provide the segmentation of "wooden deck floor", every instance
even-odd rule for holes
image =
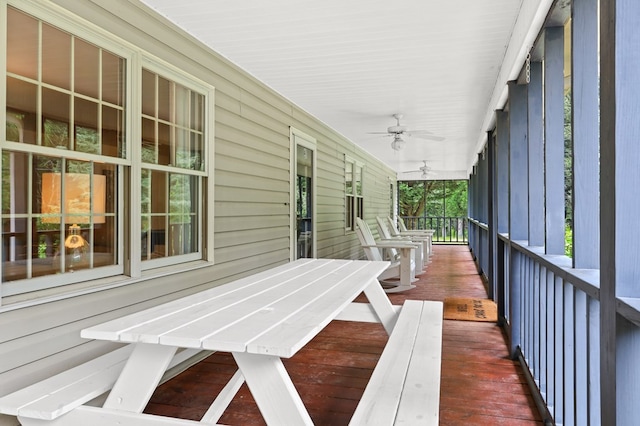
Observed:
[[[487,323],[444,320],[440,418],[440,425],[542,425],[541,420],[525,382],[521,367],[509,358],[502,330],[495,323]],[[374,324],[334,321],[294,357],[285,361],[285,365],[316,425],[347,425],[387,339],[382,326]],[[215,396],[234,373],[236,368],[232,357],[225,353],[216,353],[158,388],[146,409],[147,413],[199,420]],[[476,270],[467,246],[435,246],[435,255],[425,274],[419,277],[417,288],[407,292],[389,295],[394,304],[401,304],[405,299],[442,300],[447,297],[487,297],[484,286]],[[244,384],[220,420],[222,424],[239,425],[264,425],[263,420],[247,388]]]

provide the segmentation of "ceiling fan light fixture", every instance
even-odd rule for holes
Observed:
[[[406,142],[398,135],[397,135],[391,144],[392,149],[396,151],[398,151],[402,150]]]

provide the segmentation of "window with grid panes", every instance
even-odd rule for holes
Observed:
[[[0,139],[1,158],[3,243],[1,268],[3,296],[7,296],[105,277],[125,274],[125,252],[131,251],[139,266],[127,269],[135,276],[142,269],[203,259],[205,242],[200,235],[205,219],[207,164],[208,116],[214,88],[192,79],[178,70],[147,59],[143,53],[128,50],[116,39],[101,33],[82,21],[60,20],[47,4],[16,1],[20,8],[0,3],[6,10],[6,83],[5,131]],[[143,110],[136,120],[127,100],[141,95]],[[136,72],[143,74],[142,85],[133,85],[129,76]],[[142,136],[137,147],[130,137],[134,133]],[[131,163],[132,151],[142,160]],[[132,63],[142,63],[144,68],[132,69]],[[130,202],[131,194],[140,199]],[[131,220],[134,214],[141,220]]]
[[[205,96],[195,90],[146,68],[142,72],[142,129],[141,152],[142,161],[141,198],[141,224],[143,241],[141,255],[143,261],[196,254],[200,251],[201,205],[205,154],[204,150]]]
[[[126,59],[120,55],[15,8],[7,6],[6,51],[6,128],[2,144],[2,206],[3,240],[2,281],[4,295],[22,291],[21,286],[12,284],[31,279],[36,288],[53,286],[107,274],[120,273],[117,213],[120,201],[116,195],[125,155],[125,77]]]
[[[363,187],[362,183],[363,175],[363,165],[345,155],[345,227],[347,231],[351,231],[355,230],[355,219],[364,217]]]

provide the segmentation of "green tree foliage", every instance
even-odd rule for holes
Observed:
[[[569,89],[564,98],[564,160],[565,182],[565,215],[567,227],[572,228],[573,209],[572,194],[573,181],[572,166],[573,155],[572,154],[572,135],[571,112],[571,92]]]
[[[434,185],[436,181],[403,181],[398,183],[398,190],[399,194],[398,199],[398,209],[399,215],[413,217],[418,216],[422,216],[424,212],[426,203],[426,195]]]
[[[457,180],[455,181],[446,181],[446,195],[445,200],[446,206],[446,215],[452,217],[464,217],[468,216],[468,182],[465,180]]]
[[[456,181],[402,181],[398,183],[398,211],[400,216],[413,217],[418,217],[422,216],[431,217],[467,217],[467,180],[458,180]]]
[[[76,126],[76,130],[75,141],[77,151],[95,154],[100,154],[100,146],[99,142],[98,133],[95,129],[84,127]]]
[[[572,95],[571,90],[568,90],[564,98],[564,172],[565,180],[564,184],[565,194],[565,254],[571,258],[573,250],[572,240],[573,222],[573,197],[572,193],[573,185],[573,166],[572,137]]]

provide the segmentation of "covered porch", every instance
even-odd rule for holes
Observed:
[[[411,299],[442,300],[450,295],[489,298],[498,302],[498,323],[445,321],[440,416],[442,424],[495,424],[630,425],[639,418],[640,274],[637,245],[640,229],[633,225],[639,208],[638,85],[639,4],[634,0],[504,1],[514,9],[504,42],[488,42],[498,54],[483,95],[476,96],[479,61],[447,69],[462,70],[467,78],[451,78],[451,86],[463,92],[462,103],[441,108],[454,92],[444,89],[441,97],[426,95],[433,108],[410,111],[396,126],[385,127],[403,103],[372,101],[370,90],[352,98],[383,106],[367,113],[344,114],[344,107],[329,104],[335,122],[253,75],[149,6],[161,1],[0,0],[0,21],[7,23],[0,41],[2,49],[1,109],[4,222],[0,291],[0,397],[112,351],[111,345],[81,337],[81,330],[291,262],[298,257],[357,260],[364,257],[353,226],[357,218],[373,224],[378,216],[397,216],[397,184],[408,173],[421,173],[431,179],[469,179],[468,246],[438,246],[432,263],[413,291],[390,296],[395,304]],[[292,376],[316,424],[343,424],[350,416],[386,339],[379,325],[332,324],[289,362]],[[229,357],[216,353],[159,388],[146,411],[197,419],[233,367]],[[91,212],[48,211],[43,182],[51,170],[68,181],[76,174],[87,175]],[[260,415],[243,388],[220,421],[235,424],[261,424]],[[444,144],[410,142],[401,153],[396,140],[410,129],[447,137]],[[79,222],[87,248],[76,258],[65,238],[73,236]],[[360,141],[362,135],[384,128],[395,144]],[[321,100],[332,99],[322,84],[301,84],[303,95],[319,89]],[[421,79],[440,86],[443,76],[419,74]],[[14,416],[0,416],[0,426],[17,424]],[[93,58],[93,72],[81,73],[88,57]],[[435,111],[455,120],[448,127]],[[499,7],[492,7],[486,14],[497,18]],[[91,118],[80,114],[90,104]],[[97,189],[105,179],[107,195]],[[65,43],[50,43],[52,34]],[[470,12],[470,22],[482,21]]]

